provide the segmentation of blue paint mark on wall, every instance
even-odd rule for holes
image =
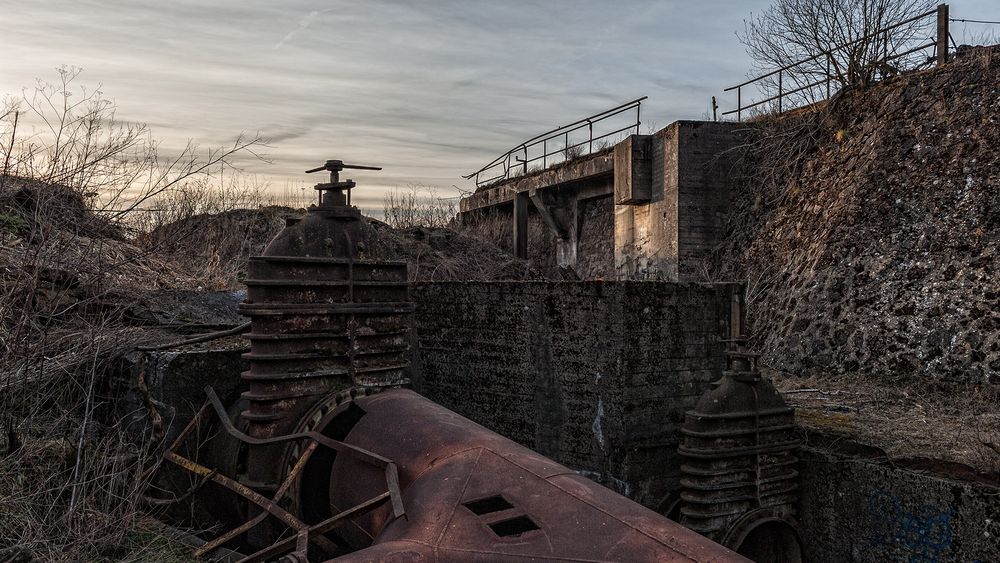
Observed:
[[[951,522],[954,512],[952,508],[942,510],[930,505],[924,505],[915,510],[903,505],[898,498],[889,491],[877,489],[868,498],[868,520],[871,524],[868,539],[872,547],[887,547],[894,546],[909,552],[909,563],[935,563],[941,560],[947,560],[946,554],[952,543],[953,536]]]

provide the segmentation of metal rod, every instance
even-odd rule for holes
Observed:
[[[509,176],[509,159],[513,153],[523,151],[538,144],[547,144],[546,141],[564,137],[564,147],[568,145],[568,134],[584,127],[589,127],[594,123],[614,116],[640,106],[641,102],[648,98],[644,96],[639,98],[566,125],[561,126],[531,138],[512,149],[502,154],[482,168],[468,175],[462,177],[468,179],[477,178],[477,186],[491,180],[479,180],[479,174],[487,170],[501,165],[506,161],[508,164],[501,178]],[[548,153],[546,146],[543,150],[547,157],[555,153]],[[529,162],[536,160],[527,158],[525,153],[525,160]],[[634,126],[638,129],[638,125]]]
[[[344,523],[349,519],[372,510],[388,498],[389,493],[383,493],[363,503],[342,512],[307,529],[310,535],[324,534]],[[280,541],[267,548],[239,561],[238,563],[249,563],[268,560],[276,555],[287,551],[291,546],[296,544],[297,538],[293,536]]]
[[[142,351],[155,351],[178,347],[192,344],[205,342],[213,340],[243,333],[250,329],[251,323],[248,322],[229,329],[205,334],[190,338],[153,346],[137,346],[135,350]]]
[[[783,76],[783,72],[778,72],[778,95],[777,97],[778,113],[782,113],[783,79],[782,81]]]
[[[740,123],[742,121],[741,116],[742,109],[741,94],[741,90],[742,86],[737,89],[737,115],[737,119]],[[726,113],[722,114],[726,116]]]

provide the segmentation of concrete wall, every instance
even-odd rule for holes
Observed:
[[[415,284],[411,292],[417,307],[415,322],[419,350],[412,382],[415,390],[491,429],[571,467],[640,502],[654,507],[678,483],[677,434],[684,412],[720,373],[724,363],[718,338],[728,330],[730,286],[639,282],[546,282],[456,283]]]
[[[1000,489],[994,484],[950,479],[939,472],[931,473],[819,450],[803,449],[800,464],[802,497],[799,512],[806,561],[871,562],[895,561],[921,563],[952,561],[970,563],[1000,562]]]
[[[576,264],[571,267],[578,277],[585,280],[614,279],[613,256],[614,243],[613,236],[613,212],[612,197],[606,196],[578,202],[578,218],[577,251]],[[536,267],[556,278],[555,269],[557,265],[557,235],[548,227],[534,208],[529,206],[528,231],[528,257]]]
[[[656,280],[701,280],[701,259],[722,240],[730,196],[730,175],[733,165],[732,150],[740,143],[745,124],[719,122],[678,121],[653,135],[632,135],[607,152],[493,186],[461,200],[463,220],[474,227],[484,212],[496,210],[514,220],[511,202],[516,192],[529,195],[533,204],[527,206],[527,257],[541,267],[570,266],[581,279]]]
[[[652,184],[648,203],[617,205],[615,211],[615,266],[619,279],[698,279],[701,258],[723,238],[730,187],[729,178],[733,163],[731,151],[740,141],[740,123],[679,121],[656,133],[651,141]]]

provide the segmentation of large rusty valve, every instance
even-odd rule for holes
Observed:
[[[320,206],[351,205],[350,190],[356,187],[356,183],[351,179],[341,182],[339,176],[340,172],[346,169],[375,170],[382,170],[382,167],[349,164],[345,164],[342,160],[330,159],[322,166],[308,170],[305,173],[313,173],[325,170],[330,172],[330,179],[329,183],[315,185],[315,189],[320,192]],[[344,190],[348,191],[344,199]]]

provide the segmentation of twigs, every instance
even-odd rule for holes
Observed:
[[[56,85],[41,84],[8,108],[0,108],[0,165],[4,166],[0,182],[0,412],[19,422],[8,441],[9,454],[0,465],[0,497],[5,500],[0,516],[0,545],[14,546],[43,560],[70,561],[121,558],[130,545],[142,551],[147,545],[133,545],[145,467],[152,463],[151,450],[109,413],[103,398],[112,393],[117,360],[140,338],[128,320],[145,311],[139,304],[147,291],[197,283],[176,267],[127,239],[136,233],[131,217],[143,204],[166,193],[182,193],[190,182],[206,180],[220,166],[234,166],[237,158],[262,146],[257,136],[241,136],[230,146],[205,153],[193,145],[165,159],[144,125],[118,121],[113,106],[99,90],[75,89],[76,69],[63,69]],[[163,424],[141,374],[137,383],[153,427],[150,445],[162,440]]]
[[[247,331],[251,328],[251,323],[247,322],[232,328],[201,335],[195,337],[152,346],[138,346],[136,349],[140,351],[154,351],[180,347],[193,344],[206,342],[239,334]]]

